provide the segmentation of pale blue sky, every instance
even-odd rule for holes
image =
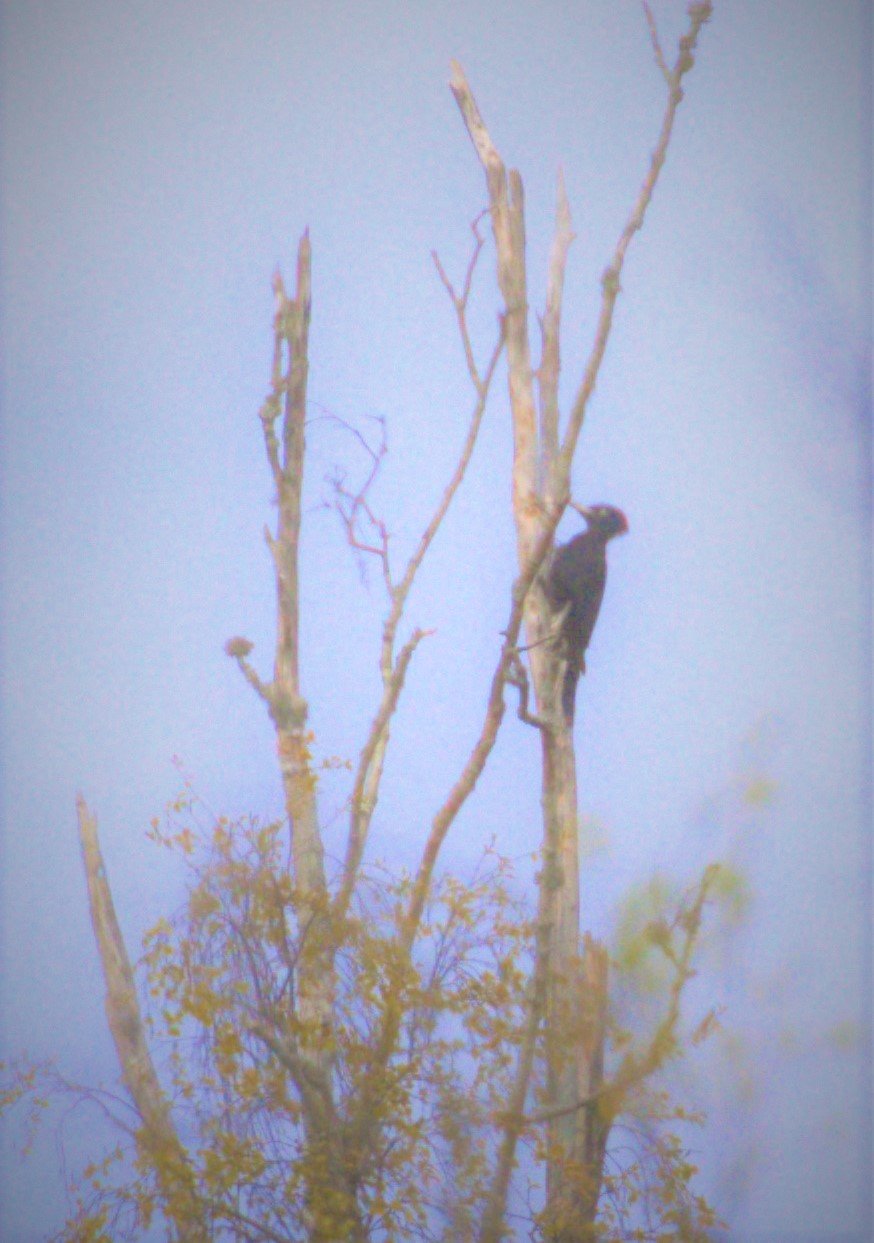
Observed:
[[[496,142],[526,182],[532,308],[542,305],[557,163],[564,165],[577,236],[569,267],[564,332],[565,396],[574,389],[592,335],[599,279],[656,140],[664,100],[641,9],[630,0],[522,3],[107,3],[3,5],[0,122],[2,346],[2,1051],[57,1056],[74,1077],[113,1075],[75,830],[74,795],[81,788],[100,818],[107,864],[129,944],[180,895],[171,862],[143,839],[148,822],[177,790],[176,754],[215,810],[274,812],[279,795],[268,721],[221,648],[231,634],[248,634],[266,674],[272,642],[272,582],[260,529],[273,514],[257,416],[269,373],[272,268],[292,273],[297,236],[309,224],[315,257],[310,398],[352,422],[385,417],[391,450],[378,498],[401,559],[411,548],[445,480],[472,404],[451,311],[428,252],[460,280],[485,186],[447,84],[451,56],[461,59]],[[611,582],[578,713],[581,805],[609,837],[584,890],[593,925],[607,931],[624,885],[661,865],[678,874],[729,850],[749,869],[756,897],[751,919],[714,985],[757,1070],[756,1092],[739,1112],[729,1077],[711,1092],[715,1118],[702,1155],[712,1188],[744,1243],[757,1231],[865,1240],[870,1150],[868,1057],[834,1053],[827,1034],[840,1021],[870,1021],[870,16],[864,0],[716,0],[650,216],[631,253],[615,328],[574,471],[576,499],[621,504],[632,531],[612,552]],[[409,623],[437,628],[418,655],[398,722],[378,827],[378,852],[408,858],[477,730],[513,574],[507,401],[500,376],[469,482],[410,603]],[[332,466],[360,467],[352,440],[317,420],[311,427],[304,561],[304,682],[321,751],[354,757],[373,709],[381,602],[377,575],[363,582],[333,514],[320,506]],[[509,718],[490,770],[450,844],[461,868],[492,835],[509,855],[538,842],[537,739]],[[52,1140],[21,1166],[7,1128],[0,1147],[0,1239],[28,1243],[56,1225],[61,1201]],[[761,757],[780,786],[775,806],[740,832],[729,792],[748,735],[767,721]],[[474,329],[485,353],[497,308],[489,250],[481,267]],[[682,28],[684,4],[656,2],[667,46]],[[344,791],[325,788],[328,814]]]

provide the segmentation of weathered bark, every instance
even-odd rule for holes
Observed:
[[[175,1127],[148,1048],[134,978],[117,917],[99,844],[97,822],[80,795],[77,801],[79,833],[88,888],[91,917],[106,986],[106,1013],[122,1075],[142,1123],[136,1140],[154,1173],[163,1213],[174,1226],[181,1243],[206,1243],[210,1236],[206,1211],[198,1196],[190,1164]]]

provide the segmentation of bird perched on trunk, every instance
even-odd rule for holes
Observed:
[[[575,506],[587,522],[586,530],[556,550],[544,584],[547,597],[556,613],[566,609],[561,631],[561,639],[567,666],[562,691],[562,706],[566,721],[573,722],[577,681],[586,670],[585,655],[597,620],[605,589],[607,565],[606,548],[609,540],[628,531],[628,521],[620,509],[607,505],[600,504],[590,507]]]

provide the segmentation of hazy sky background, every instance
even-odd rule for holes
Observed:
[[[376,701],[381,582],[360,570],[324,500],[335,464],[357,479],[365,465],[352,438],[320,415],[331,411],[367,431],[372,415],[386,419],[391,450],[377,496],[399,563],[410,552],[450,472],[473,403],[451,309],[428,254],[433,247],[459,282],[469,253],[469,224],[486,203],[482,174],[447,85],[450,57],[460,58],[497,145],[526,182],[532,311],[542,307],[558,164],[563,163],[577,236],[568,270],[563,342],[565,409],[592,339],[601,276],[654,146],[665,100],[641,8],[630,0],[444,2],[28,3],[2,6],[0,89],[2,297],[2,766],[0,1055],[56,1056],[72,1078],[111,1081],[115,1072],[77,842],[74,799],[80,789],[98,814],[113,891],[129,946],[181,896],[176,863],[144,839],[149,821],[180,788],[174,755],[216,812],[276,812],[280,796],[269,721],[221,647],[233,633],[253,639],[257,667],[269,673],[274,621],[271,569],[260,531],[274,513],[257,415],[269,379],[273,268],[280,262],[291,285],[297,237],[309,224],[314,252],[303,633],[304,683],[321,754],[355,757]],[[729,856],[748,872],[755,903],[704,992],[728,1005],[726,1036],[692,1086],[713,1112],[700,1152],[709,1189],[743,1243],[770,1231],[792,1240],[870,1239],[870,809],[870,7],[860,0],[716,0],[650,216],[632,249],[614,331],[574,469],[576,499],[621,504],[632,532],[611,549],[611,583],[577,712],[581,808],[600,843],[585,882],[586,923],[608,936],[624,889],[659,867],[684,880],[708,859]],[[514,571],[505,375],[500,373],[464,496],[442,532],[409,607],[408,623],[437,629],[417,655],[395,732],[374,849],[389,859],[409,859],[478,730]],[[461,870],[493,835],[504,853],[522,856],[539,842],[538,740],[509,715],[490,769],[449,842]],[[23,1164],[7,1124],[0,1143],[0,1240],[29,1243],[61,1224],[64,1199],[52,1131]],[[490,348],[497,304],[491,247],[480,265],[473,329],[483,359]],[[773,804],[753,814],[739,792],[760,771],[777,784]],[[671,60],[685,5],[655,0]],[[72,1172],[84,1124],[74,1114],[64,1132]],[[326,816],[343,803],[338,782],[323,791]]]

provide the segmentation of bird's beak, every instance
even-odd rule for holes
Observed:
[[[588,524],[592,519],[592,510],[573,501],[570,501],[570,506],[584,518]]]

